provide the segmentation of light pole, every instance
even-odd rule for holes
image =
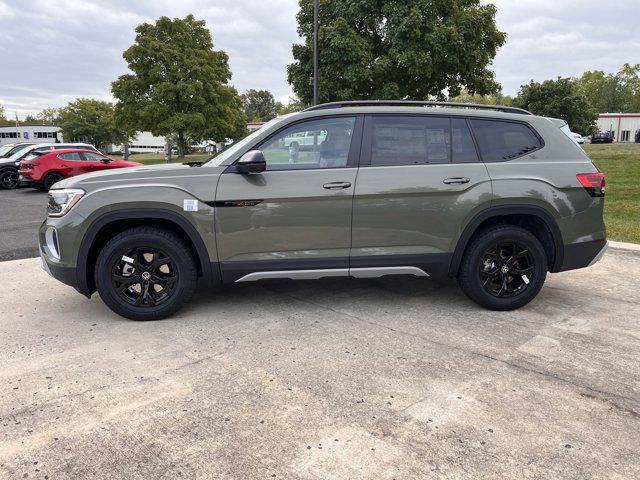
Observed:
[[[317,105],[318,101],[318,22],[319,0],[314,0],[314,17],[313,22],[314,22],[313,45],[313,106]]]

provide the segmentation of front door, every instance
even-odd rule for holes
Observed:
[[[221,175],[216,194],[216,230],[218,253],[223,280],[227,282],[256,280],[263,278],[314,278],[347,274],[351,241],[352,206],[360,144],[362,120],[354,116],[338,116],[303,121],[284,128],[255,148],[263,151],[267,162],[266,172],[256,174],[237,173],[233,166]]]
[[[397,267],[417,267],[430,276],[440,276],[447,273],[455,243],[466,221],[478,211],[489,206],[492,196],[491,182],[486,167],[480,160],[466,119],[433,115],[403,116],[379,115],[367,117],[364,136],[361,168],[358,175],[354,200],[353,239],[350,265],[352,269],[364,269],[387,268],[391,271],[413,271]]]

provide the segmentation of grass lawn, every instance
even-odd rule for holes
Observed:
[[[606,176],[605,221],[609,238],[613,240],[640,243],[640,144],[630,143],[623,144],[607,144],[585,145],[585,150],[597,166]]]
[[[131,154],[129,158],[130,161],[138,162],[147,165],[164,163],[164,153],[139,153],[137,154]],[[181,160],[175,155],[172,156],[172,162],[176,163],[193,162],[204,161],[210,158],[213,155],[209,153],[199,153],[197,154],[186,155],[185,159]],[[121,159],[121,156],[114,155],[113,158],[117,159]]]

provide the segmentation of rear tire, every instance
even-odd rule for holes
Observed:
[[[8,190],[17,188],[19,184],[19,175],[16,169],[10,168],[0,172],[0,188]]]
[[[528,231],[520,227],[509,225],[500,225],[483,230],[472,239],[465,252],[458,276],[458,281],[463,291],[471,300],[488,309],[502,311],[515,310],[527,304],[536,297],[545,282],[548,266],[547,257],[543,247],[538,239]]]
[[[43,189],[48,192],[54,184],[64,179],[64,175],[57,173],[50,173],[45,176],[43,183]]]
[[[106,244],[99,255],[95,270],[95,284],[100,297],[111,310],[124,317],[134,320],[156,320],[168,317],[180,309],[192,296],[195,290],[197,281],[197,271],[196,262],[186,242],[176,234],[159,228],[149,227],[135,227],[118,234]]]

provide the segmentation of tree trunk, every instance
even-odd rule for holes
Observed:
[[[179,131],[178,134],[178,140],[179,158],[183,158],[185,157],[187,148],[185,144],[186,142],[185,138],[184,131]]]
[[[125,161],[129,159],[130,153],[128,144],[128,140],[127,143],[125,143],[123,151],[123,158]]]

